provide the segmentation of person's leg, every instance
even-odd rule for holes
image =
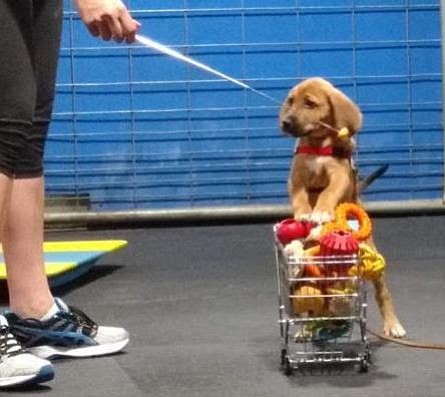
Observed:
[[[14,180],[6,217],[6,222],[3,235],[3,244],[5,261],[8,265],[8,285],[11,310],[23,317],[40,318],[45,315],[53,304],[53,299],[49,287],[43,264],[43,177],[37,178],[19,179]]]
[[[7,203],[9,202],[9,198],[11,194],[12,187],[12,183],[13,179],[9,177],[4,174],[0,173],[0,231],[2,230],[5,223]],[[2,236],[0,232],[0,240],[1,242]]]
[[[44,270],[43,251],[43,242],[44,184],[42,160],[45,140],[51,117],[60,42],[62,15],[62,2],[58,0],[33,1],[32,37],[29,43],[36,83],[36,102],[32,119],[32,126],[27,135],[27,142],[21,154],[16,167],[16,172],[8,207],[6,213],[6,223],[4,229],[3,247],[8,271],[8,281],[10,305],[11,310],[23,317],[40,318],[46,314],[53,304],[53,299]]]
[[[44,272],[43,251],[43,206],[44,196],[42,159],[45,139],[51,116],[58,53],[60,30],[61,0],[32,0],[34,5],[33,15],[34,19],[33,39],[35,76],[37,81],[37,98],[33,118],[32,129],[27,136],[27,143],[17,165],[9,205],[7,205],[4,245],[4,250],[8,271],[11,310],[4,313],[14,334],[20,342],[32,352],[41,357],[50,358],[55,356],[84,357],[103,355],[120,351],[129,341],[128,333],[124,328],[99,326],[78,309],[68,306],[58,298],[53,299]]]
[[[23,149],[26,145],[26,137],[32,126],[32,118],[36,94],[33,69],[28,44],[31,33],[29,27],[32,14],[32,0],[25,0],[18,2],[14,0],[5,0],[0,2],[0,35],[2,39],[0,43],[0,59],[7,59],[0,67],[0,232],[4,231],[5,220],[7,219],[12,195],[13,183],[17,162]],[[52,379],[54,375],[53,367],[49,361],[39,359],[23,349],[11,331],[11,327],[7,320],[4,316],[0,316],[0,387],[8,387],[13,385],[29,383],[40,383]]]

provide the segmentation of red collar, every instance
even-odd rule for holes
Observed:
[[[347,150],[340,148],[335,148],[331,146],[323,147],[299,146],[295,150],[294,154],[300,154],[320,156],[329,156],[341,158],[351,158],[351,152]]]

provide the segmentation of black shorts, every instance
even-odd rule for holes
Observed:
[[[54,96],[56,73],[59,51],[63,9],[62,0],[0,0],[0,158],[0,172],[10,177],[19,178],[37,177],[43,175],[43,151],[52,111]]]

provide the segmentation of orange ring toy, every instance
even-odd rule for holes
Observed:
[[[371,235],[372,231],[372,223],[370,218],[364,209],[360,206],[354,203],[343,203],[338,206],[335,211],[335,223],[344,230],[350,231],[355,238],[360,241],[367,239]],[[355,230],[351,228],[348,222],[350,218],[357,220],[359,224],[359,229]]]
[[[332,232],[342,231],[346,231],[349,230],[349,225],[347,230],[344,226],[339,224],[335,219],[334,221],[326,223],[323,225],[322,230],[320,235],[323,236]]]

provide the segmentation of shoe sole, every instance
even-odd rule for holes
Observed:
[[[6,378],[0,378],[0,387],[4,388],[8,387],[17,386],[22,386],[43,383],[52,380],[54,377],[54,371],[52,366],[46,365],[40,369],[38,373],[34,374],[26,375],[15,376]]]
[[[28,348],[29,352],[30,352],[38,357],[45,359],[51,359],[59,357],[82,358],[109,355],[120,351],[129,343],[129,338],[128,338],[121,341],[110,344],[87,346],[72,348],[68,348],[56,347],[47,345]]]

